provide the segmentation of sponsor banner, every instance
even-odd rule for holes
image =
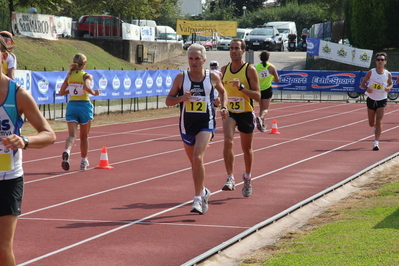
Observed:
[[[177,20],[176,33],[182,35],[190,35],[194,33],[201,33],[201,35],[212,36],[212,32],[216,32],[221,36],[237,36],[237,21],[208,21],[204,20],[196,21],[181,20]]]
[[[55,16],[55,20],[56,30],[57,35],[67,36],[71,36],[72,18],[68,17],[59,17]]]
[[[288,71],[282,70],[278,72],[280,79],[280,83],[273,83],[272,87],[276,90],[303,91],[314,91],[337,92],[349,92],[353,91],[358,92],[365,92],[360,86],[364,77],[367,72],[353,72],[331,71]],[[399,87],[398,82],[399,73],[392,72],[393,83],[394,85],[391,92],[399,92]]]
[[[24,36],[36,38],[40,38],[52,40],[58,40],[57,34],[56,27],[56,20],[55,16],[51,15],[34,14],[28,13],[24,13],[12,12],[12,29],[14,34],[18,36]]]
[[[146,70],[128,71],[120,70],[116,71],[112,70],[87,70],[93,77],[92,88],[101,90],[99,96],[90,96],[94,100],[98,99],[105,100],[111,99],[134,98],[167,95],[172,87],[173,81],[176,76],[182,70]],[[280,77],[280,82],[272,84],[273,90],[302,91],[345,92],[355,91],[356,92],[365,92],[360,87],[362,80],[367,72],[318,71],[292,71],[280,70],[278,73]],[[38,71],[20,70],[16,70],[16,79],[19,84],[31,93],[37,104],[44,104],[63,103],[67,102],[68,96],[59,96],[58,92],[68,72],[66,71],[42,72]],[[399,92],[399,83],[398,85],[399,72],[391,72],[394,86],[391,92]]]
[[[140,40],[140,32],[141,30],[139,26],[127,23],[122,23],[122,39],[127,40]]]
[[[141,40],[144,41],[155,41],[155,36],[156,34],[155,29],[154,27],[150,27],[144,26],[146,27],[141,27]]]
[[[100,100],[144,97],[166,95],[169,93],[175,77],[182,70],[147,70],[139,71],[87,70],[93,76],[92,89],[100,89],[100,95],[96,96],[91,95],[91,99],[96,100]],[[31,93],[37,104],[49,104],[67,102],[67,96],[61,96],[57,94],[67,74],[67,71],[56,71],[52,72],[34,71],[29,71],[29,75],[32,79],[29,83],[32,93]],[[24,75],[19,70],[17,75]]]
[[[373,51],[371,50],[360,49],[345,45],[338,44],[336,43],[319,40],[320,44],[319,45],[319,57],[339,62],[357,66],[362,67],[369,68],[370,66]]]
[[[319,53],[320,41],[321,40],[312,38],[308,38],[306,39],[307,47],[307,53],[308,55],[319,56]]]
[[[24,88],[31,94],[32,94],[32,80],[31,78],[32,74],[30,70],[15,70],[15,79],[17,83],[18,84]]]

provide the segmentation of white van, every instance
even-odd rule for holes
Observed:
[[[239,38],[245,40],[245,39],[249,33],[254,29],[251,28],[237,28],[237,34],[236,38]]]
[[[132,20],[131,24],[136,25],[143,27],[152,27],[156,28],[157,26],[156,22],[153,20],[139,19],[135,19],[133,20]]]
[[[169,26],[157,26],[156,29],[156,40],[158,41],[175,42],[179,42],[183,44],[183,39],[181,35],[176,34],[175,30]]]
[[[277,28],[280,34],[280,36],[282,36],[285,46],[289,45],[288,44],[288,34],[297,34],[297,31],[295,22],[289,21],[276,21],[274,22],[268,22],[263,25],[268,26],[273,26]]]

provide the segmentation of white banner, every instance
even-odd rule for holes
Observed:
[[[32,86],[32,74],[30,70],[15,70],[15,79],[17,83],[18,84],[24,88],[31,94],[33,93],[31,92]]]
[[[141,40],[144,41],[155,41],[155,28],[153,27],[141,27]]]
[[[348,64],[355,65],[361,67],[369,68],[372,59],[373,51],[371,50],[360,49],[348,46],[326,41],[320,40],[319,49],[319,57]]]
[[[140,40],[140,26],[135,25],[127,23],[122,23],[122,39],[127,40]]]
[[[56,24],[55,26],[56,21],[55,16],[51,15],[44,15],[38,14],[24,13],[12,12],[12,28],[15,35],[20,36],[26,36],[36,38],[40,38],[52,40],[58,40],[56,29]]]
[[[55,19],[56,23],[56,31],[57,35],[62,35],[63,37],[67,36],[71,36],[72,29],[71,31],[72,23],[72,18],[68,17],[60,17],[56,16]]]

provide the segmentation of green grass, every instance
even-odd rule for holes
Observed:
[[[113,56],[99,47],[83,40],[68,39],[50,40],[21,37],[14,37],[15,44],[14,53],[16,54],[18,62],[18,69],[25,69],[35,71],[57,71],[68,70],[73,57],[76,53],[84,53],[88,59],[86,69],[111,70],[141,70],[145,69],[144,67],[130,63],[124,60],[119,59]]]
[[[392,265],[399,265],[399,183],[392,183],[381,186],[378,190],[376,196],[363,200],[355,206],[348,207],[338,211],[339,219],[318,228],[286,242],[278,247],[274,255],[267,258],[262,265],[335,265],[357,265],[361,266]]]

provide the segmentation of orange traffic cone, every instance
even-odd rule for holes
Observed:
[[[99,165],[94,168],[96,169],[112,169],[115,167],[109,166],[107,151],[106,147],[102,147],[102,151],[100,159],[100,161]]]
[[[272,128],[271,132],[268,134],[280,134],[280,132],[278,132],[277,121],[275,118],[273,121]]]

